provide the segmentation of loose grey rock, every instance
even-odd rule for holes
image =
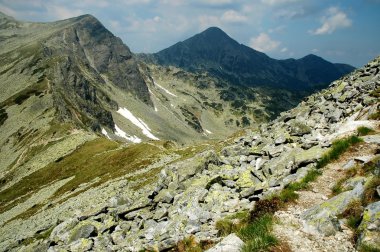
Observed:
[[[240,238],[235,235],[237,234],[231,234],[226,237],[219,243],[212,248],[206,251],[207,252],[227,252],[225,251],[232,252],[239,252],[243,246],[245,244],[244,243]]]

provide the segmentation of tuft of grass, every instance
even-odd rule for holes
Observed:
[[[359,127],[359,129],[358,127],[357,132],[359,136],[363,136],[368,135],[375,132],[373,129],[363,126]]]
[[[295,202],[299,197],[299,196],[295,191],[294,189],[288,188],[284,188],[286,189],[282,190],[279,196],[282,202],[286,203]]]
[[[362,244],[360,247],[359,251],[362,252],[380,252],[380,248],[372,246],[368,244]]]
[[[364,194],[363,201],[363,205],[367,206],[367,205],[376,201],[380,200],[380,198],[376,190],[377,187],[380,186],[380,177],[376,176],[377,177],[374,177],[366,184]]]
[[[359,143],[363,141],[362,139],[354,135],[343,139],[337,140],[333,143],[331,149],[325,154],[322,157],[317,163],[317,168],[321,168],[325,166],[331,162],[338,159],[339,157],[353,145]]]
[[[216,224],[216,228],[218,231],[219,236],[226,236],[232,233],[234,233],[238,231],[248,222],[249,222],[249,212],[245,211],[244,211],[228,216],[223,219],[217,221]]]
[[[177,243],[177,246],[175,250],[177,252],[201,252],[210,247],[210,246],[214,244],[209,242],[198,243],[196,240],[195,236],[191,235],[191,236],[185,238]]]
[[[377,110],[377,111],[369,116],[368,119],[373,120],[380,120],[380,110]]]
[[[309,188],[308,187],[308,184],[311,182],[315,181],[317,177],[321,175],[321,171],[314,169],[313,169],[309,171],[308,172],[304,178],[299,182],[290,183],[286,188],[290,189],[291,190],[296,191]]]
[[[343,183],[347,180],[347,177],[345,177],[343,178],[338,181],[337,182],[332,188],[332,193],[333,195],[337,195],[343,192],[343,186],[342,188]]]
[[[273,215],[269,214],[266,214],[256,219],[251,223],[239,230],[237,234],[245,243],[241,250],[242,252],[246,252],[261,251],[266,250],[270,247],[278,244],[278,240],[275,236],[271,234],[271,230],[273,225],[274,219]]]
[[[364,209],[360,200],[355,200],[351,202],[350,202],[346,209],[338,217],[347,219],[347,224],[352,230],[356,230],[358,227],[361,221],[362,217],[361,218]]]
[[[278,196],[280,200],[284,203],[293,202],[299,198],[299,195],[295,192],[297,191],[308,188],[309,186],[308,184],[316,180],[318,176],[322,175],[321,171],[314,169],[313,169],[309,171],[308,172],[304,178],[299,182],[297,182],[291,183],[284,188]]]
[[[362,169],[365,173],[371,173],[373,174],[376,169],[376,167],[380,165],[380,158],[376,158],[372,160],[364,165]]]
[[[380,98],[380,88],[376,88],[378,89],[372,91],[370,94],[370,96],[377,97],[375,98]]]
[[[250,222],[254,222],[256,219],[260,218],[265,215],[269,214],[273,214],[277,211],[283,206],[283,202],[280,197],[276,196],[273,197],[269,199],[263,199],[257,202],[256,203],[253,211],[251,211],[250,216]]]

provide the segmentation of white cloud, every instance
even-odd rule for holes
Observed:
[[[281,42],[273,40],[268,34],[264,33],[260,33],[258,37],[250,39],[250,45],[252,48],[262,52],[267,52],[276,50],[279,46],[280,46]]]
[[[233,3],[233,1],[231,0],[199,0],[195,2],[197,2],[202,3],[200,4],[211,5],[224,5]]]
[[[63,6],[51,4],[46,6],[47,12],[48,10],[49,15],[54,17],[57,19],[65,19],[78,16],[86,13],[79,9],[70,9]]]
[[[303,8],[299,6],[300,7],[294,7],[286,9],[281,9],[275,13],[275,16],[279,18],[283,18],[290,19],[297,17],[301,17],[305,15],[305,11]]]
[[[213,26],[221,26],[221,22],[219,18],[220,17],[215,16],[211,16],[203,15],[198,17],[198,21],[201,29],[204,29]]]
[[[221,15],[221,19],[223,22],[230,23],[242,23],[247,21],[248,20],[247,17],[233,10],[229,10],[225,12],[224,12],[222,16]]]
[[[288,48],[285,47],[281,49],[280,52],[284,53],[288,51]]]
[[[313,31],[310,31],[310,33],[315,35],[330,34],[334,32],[334,31],[338,29],[350,27],[352,25],[352,21],[348,18],[347,14],[335,7],[332,7],[327,10],[327,15],[323,17],[322,18],[322,26],[317,29]]]
[[[302,0],[261,0],[262,3],[273,6],[281,5],[291,3],[298,2]]]

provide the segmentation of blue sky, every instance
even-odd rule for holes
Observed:
[[[218,26],[238,42],[263,52],[274,58],[280,59],[291,58],[299,58],[311,53],[321,56],[330,61],[335,62],[347,63],[359,67],[380,54],[380,0],[116,0],[110,1],[98,0],[0,0],[0,11],[21,20],[30,21],[53,21],[72,17],[84,14],[91,14],[98,18],[107,28],[126,43],[133,52],[156,52],[198,33],[211,26]]]

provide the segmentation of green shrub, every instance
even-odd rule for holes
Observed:
[[[375,132],[373,129],[367,127],[361,126],[363,127],[359,127],[357,130],[359,136],[364,136],[372,133]]]
[[[349,149],[349,147],[355,144],[359,143],[363,141],[362,139],[356,136],[351,136],[343,139],[337,140],[336,140],[332,145],[331,149],[325,154],[322,157],[318,162],[317,164],[317,168],[321,168],[325,166],[329,163],[333,161],[338,159],[343,153]]]
[[[263,199],[257,202],[256,203],[254,209],[251,211],[250,216],[250,221],[253,222],[257,219],[263,216],[268,214],[272,214],[279,210],[283,205],[283,201],[277,196],[276,196],[269,199]]]

